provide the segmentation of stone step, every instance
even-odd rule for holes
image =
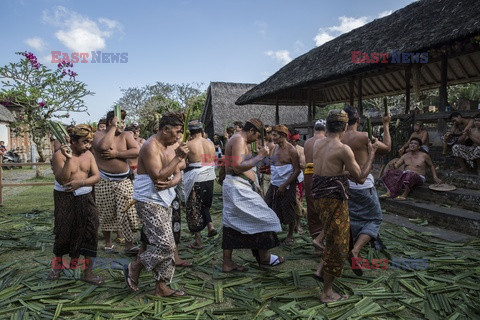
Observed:
[[[391,199],[381,199],[382,206],[387,212],[400,215],[411,218],[422,218],[427,219],[428,223],[451,230],[475,236],[480,236],[480,213],[468,210],[457,208],[447,208],[434,203],[410,198],[403,201]]]
[[[453,191],[447,191],[443,192],[431,190],[427,185],[423,185],[414,189],[410,194],[411,197],[417,199],[426,201],[430,201],[439,204],[443,204],[452,206],[458,208],[479,212],[480,210],[480,191],[478,190],[459,188]]]
[[[428,224],[429,225],[424,226],[414,223],[406,217],[398,215],[385,213],[383,215],[383,222],[392,224],[414,230],[415,231],[425,233],[431,233],[435,237],[439,238],[443,240],[454,242],[464,242],[469,241],[475,239],[473,236],[458,232],[442,228]]]
[[[461,173],[451,170],[439,170],[438,175],[440,179],[442,179],[444,183],[452,184],[459,188],[469,189],[474,190],[480,190],[480,176],[473,173],[469,174]]]

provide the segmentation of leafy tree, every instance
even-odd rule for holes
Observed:
[[[53,118],[70,118],[70,112],[85,112],[87,108],[84,103],[83,97],[94,94],[86,89],[86,84],[76,80],[77,73],[72,70],[74,64],[65,62],[59,63],[56,70],[50,70],[38,62],[34,54],[29,52],[17,52],[21,57],[19,62],[11,63],[0,68],[0,77],[2,85],[0,89],[0,103],[7,107],[13,107],[18,110],[15,121],[12,125],[15,129],[15,133],[20,135],[27,131],[30,138],[37,147],[40,163],[46,160],[43,151],[49,141],[45,139],[49,134],[47,122]]]
[[[153,133],[160,117],[164,113],[180,111],[186,111],[189,107],[193,107],[192,119],[199,118],[201,114],[207,93],[200,90],[200,84],[172,84],[160,82],[154,84],[145,86],[140,88],[135,87],[126,89],[122,89],[123,95],[115,104],[119,104],[122,108],[128,112],[127,121],[135,122],[139,123],[143,137],[147,137]]]

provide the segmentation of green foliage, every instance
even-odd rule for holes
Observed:
[[[87,108],[84,103],[83,97],[94,94],[86,89],[86,84],[75,79],[77,75],[72,69],[74,64],[64,62],[57,65],[57,69],[51,70],[40,64],[33,53],[25,52],[16,52],[22,57],[19,62],[11,63],[0,68],[0,77],[2,85],[0,92],[0,103],[7,107],[12,107],[16,109],[16,121],[11,126],[15,129],[14,134],[21,135],[26,131],[36,145],[40,157],[39,161],[45,161],[43,153],[45,138],[49,133],[48,121],[54,117],[61,118],[70,118],[69,112],[85,112]]]
[[[159,120],[163,114],[171,112],[185,111],[192,106],[192,119],[197,119],[200,117],[206,97],[206,92],[200,90],[201,84],[173,84],[157,82],[153,85],[149,85],[139,88],[134,87],[132,88],[122,89],[123,95],[115,104],[121,105],[122,109],[127,110],[127,121],[133,121],[139,123],[141,130],[141,135],[146,138],[154,133]]]

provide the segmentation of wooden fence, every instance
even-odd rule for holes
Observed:
[[[54,182],[41,182],[19,183],[3,183],[3,167],[16,167],[21,166],[19,167],[28,166],[43,166],[47,165],[50,166],[50,162],[37,162],[15,163],[1,163],[1,156],[0,158],[0,206],[3,206],[3,188],[6,187],[12,187],[35,186],[39,186],[54,185]]]

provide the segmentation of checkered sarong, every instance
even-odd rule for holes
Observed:
[[[134,206],[131,206],[126,212],[125,209],[132,200],[133,188],[133,184],[131,180],[127,179],[120,181],[108,181],[102,178],[99,183],[95,187],[95,194],[96,202],[99,213],[100,227],[101,231],[116,231],[120,230],[124,233],[125,240],[130,242],[134,240],[134,231],[139,229],[140,225],[140,221]]]

